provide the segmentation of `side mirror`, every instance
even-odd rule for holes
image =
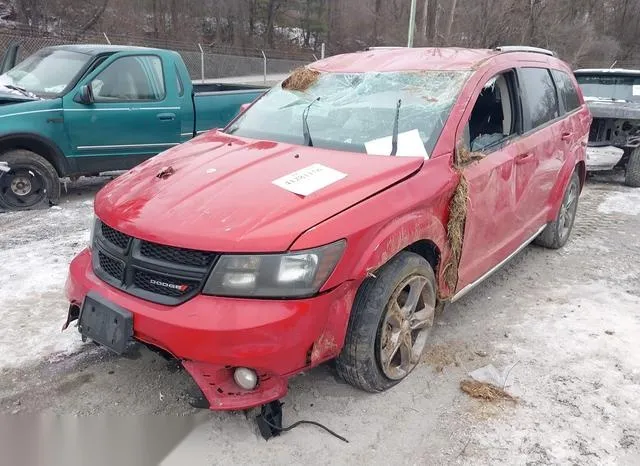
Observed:
[[[94,98],[91,86],[89,85],[83,85],[75,96],[73,100],[78,103],[86,105],[92,104],[94,102]]]

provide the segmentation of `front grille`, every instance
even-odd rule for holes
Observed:
[[[129,236],[102,223],[96,231],[93,247],[94,251],[93,268],[96,275],[110,284],[128,293],[150,301],[168,305],[177,305],[195,296],[201,289],[218,255],[212,252],[192,250],[156,244]]]
[[[102,270],[113,278],[120,281],[124,280],[124,263],[123,263],[108,256],[102,252],[98,250],[99,265]]]
[[[100,228],[102,236],[104,239],[121,249],[125,249],[128,245],[130,237],[116,230],[101,222],[101,228]]]
[[[141,246],[140,251],[143,256],[163,261],[198,267],[209,267],[217,255],[213,253],[166,246],[148,242],[144,242]]]

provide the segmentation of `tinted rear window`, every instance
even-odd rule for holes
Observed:
[[[556,90],[550,74],[548,70],[543,68],[522,68],[520,72],[522,79],[522,100],[525,106],[525,111],[529,117],[529,130],[545,124],[559,116],[558,104]]]
[[[570,112],[580,107],[580,102],[577,91],[570,76],[564,72],[556,70],[552,70],[552,74],[557,87],[559,96],[564,108],[565,112]]]

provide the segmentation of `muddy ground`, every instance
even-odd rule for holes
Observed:
[[[328,365],[292,379],[285,403],[285,425],[304,418],[319,421],[348,438],[348,445],[312,426],[303,426],[266,443],[244,414],[200,412],[187,403],[193,383],[178,366],[143,348],[122,359],[90,344],[82,344],[76,331],[59,332],[67,311],[62,292],[68,261],[86,243],[93,194],[105,180],[84,180],[71,186],[58,209],[42,212],[0,214],[0,357],[0,413],[113,414],[198,415],[199,425],[165,457],[164,464],[246,464],[252,463],[361,464],[640,464],[640,191],[621,186],[619,176],[592,177],[581,198],[578,217],[570,243],[560,252],[529,246],[507,266],[439,316],[423,363],[409,378],[390,391],[376,395],[363,393],[341,382]],[[518,401],[487,402],[472,399],[458,388],[469,371],[489,364],[500,368],[514,364],[506,388]]]

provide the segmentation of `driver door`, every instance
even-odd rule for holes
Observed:
[[[94,101],[86,104],[75,101],[76,91],[64,96],[65,125],[71,151],[80,172],[93,173],[103,170],[127,169],[146,159],[179,143],[181,129],[180,108],[170,101],[168,89],[164,78],[167,74],[160,56],[149,54],[115,54],[99,66],[79,83],[77,90],[83,85],[90,86]]]
[[[476,98],[472,109],[463,120],[464,125],[461,129],[458,139],[476,155],[481,155],[481,159],[466,166],[463,171],[468,183],[468,207],[457,287],[457,292],[473,283],[510,255],[523,240],[523,236],[528,229],[531,216],[529,211],[532,175],[535,169],[521,143],[522,126],[517,76],[514,70],[507,70],[490,76],[476,92]]]

